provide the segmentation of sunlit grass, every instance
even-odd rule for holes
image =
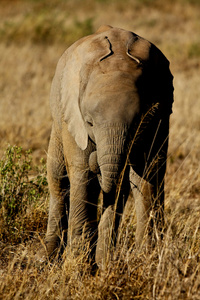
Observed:
[[[200,279],[199,273],[200,263],[200,212],[199,167],[200,123],[199,46],[199,0],[180,0],[161,2],[157,0],[131,1],[113,1],[109,0],[83,1],[25,1],[18,1],[2,1],[0,13],[1,62],[0,75],[0,166],[1,171],[0,186],[0,223],[1,227],[0,258],[0,298],[5,299],[176,299],[199,299]],[[46,178],[45,165],[40,163],[41,156],[45,159],[50,134],[51,120],[48,103],[50,86],[57,62],[64,50],[77,39],[96,30],[103,23],[109,24],[131,30],[156,43],[171,62],[171,69],[174,76],[175,98],[171,119],[169,153],[166,180],[165,219],[167,224],[163,242],[149,252],[142,250],[138,253],[135,249],[135,229],[136,219],[133,202],[126,219],[126,224],[120,233],[121,237],[114,256],[110,259],[104,272],[92,273],[83,250],[76,259],[71,255],[68,248],[64,253],[63,260],[39,264],[35,261],[35,253],[43,242],[48,215],[48,190],[45,182]],[[16,145],[7,149],[7,144]],[[32,148],[32,154],[25,152]]]

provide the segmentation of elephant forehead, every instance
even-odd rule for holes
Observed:
[[[124,91],[128,91],[132,92],[133,91],[137,91],[137,82],[139,78],[141,73],[135,74],[137,73],[131,73],[118,71],[114,71],[106,73],[102,73],[94,71],[91,75],[88,82],[86,87],[85,94],[88,98],[94,94],[103,93],[116,93]]]
[[[87,106],[91,108],[91,110],[96,110],[96,112],[104,110],[104,108],[107,109],[111,108],[113,112],[114,111],[119,111],[123,108],[123,111],[135,108],[138,108],[139,104],[139,97],[138,92],[132,89],[124,89],[124,90],[116,88],[117,89],[108,89],[102,92],[101,90],[97,90],[85,97],[84,97],[83,101],[83,106],[85,106],[84,104],[89,105]]]
[[[96,81],[91,80],[88,84],[86,90],[82,99],[81,100],[81,105],[83,112],[88,113],[93,116],[97,120],[102,121],[102,118],[107,119],[114,121],[117,119],[117,121],[132,121],[134,115],[138,113],[140,108],[139,94],[137,88],[135,84],[135,80],[127,74],[118,73],[108,75],[100,76],[96,78]]]

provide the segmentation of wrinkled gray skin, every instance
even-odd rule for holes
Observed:
[[[75,251],[83,235],[91,244],[92,253],[96,255],[96,261],[99,266],[105,264],[110,238],[114,239],[119,223],[119,216],[123,211],[130,189],[130,181],[135,202],[137,219],[136,240],[136,245],[140,247],[146,229],[151,237],[153,222],[161,232],[164,222],[164,178],[168,143],[169,121],[173,99],[173,93],[172,76],[169,69],[169,62],[161,52],[151,43],[131,32],[108,26],[102,26],[95,34],[82,38],[68,48],[59,61],[53,81],[50,100],[53,122],[51,137],[49,145],[47,170],[50,193],[50,203],[48,225],[46,237],[46,249],[49,256],[57,249],[61,241],[66,241]],[[103,190],[103,213],[97,225],[97,204],[100,191]],[[121,187],[117,203],[115,202],[117,187]],[[153,211],[154,220],[148,223],[150,211]],[[144,121],[137,130],[142,119]]]

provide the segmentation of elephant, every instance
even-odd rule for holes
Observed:
[[[149,241],[153,240],[153,229],[156,227],[161,236],[164,224],[164,180],[168,147],[169,119],[172,112],[173,94],[173,77],[169,68],[169,62],[160,50],[152,43],[132,32],[107,25],[103,25],[96,32],[77,41],[66,50],[59,60],[52,83],[50,97],[50,105],[53,122],[47,157],[47,176],[50,194],[49,212],[45,245],[47,254],[50,258],[62,245],[66,245],[76,253],[79,249],[80,241],[84,238],[90,249],[90,257],[100,267],[105,264],[110,242],[115,245],[119,226],[122,214],[131,190],[135,203],[137,223],[135,242],[137,247],[141,247],[146,231]],[[97,218],[98,200],[101,191],[103,199],[102,214]]]

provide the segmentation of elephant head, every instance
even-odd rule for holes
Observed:
[[[125,164],[127,154],[129,150],[130,141],[134,136],[134,128],[136,128],[141,117],[153,106],[157,104],[157,109],[156,113],[161,120],[165,115],[170,116],[173,99],[173,95],[172,76],[169,70],[169,62],[165,57],[153,44],[131,32],[109,26],[102,26],[95,34],[81,39],[72,45],[65,53],[60,60],[57,69],[59,76],[55,76],[55,80],[59,80],[61,89],[55,90],[53,85],[52,92],[54,95],[53,99],[57,98],[61,99],[61,105],[64,119],[68,126],[68,130],[74,138],[80,149],[84,151],[87,149],[89,140],[93,142],[96,146],[96,151],[89,154],[89,167],[93,172],[98,174],[101,187],[105,193],[110,193],[116,185]],[[51,109],[55,113],[58,109],[55,107]],[[55,100],[51,105],[55,105]]]

